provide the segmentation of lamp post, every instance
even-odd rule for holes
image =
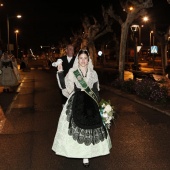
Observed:
[[[133,34],[134,48],[134,63],[132,68],[134,68],[132,69],[138,71],[139,69],[138,62],[137,49],[137,38],[135,36],[135,32],[139,30],[139,25],[132,25],[131,28],[131,30]]]
[[[146,23],[149,21],[149,17],[148,16],[144,16],[142,19],[143,22]],[[141,25],[140,28],[139,32],[140,30],[140,41],[141,39],[141,27],[144,27],[144,25]],[[141,43],[141,40],[139,45],[143,45]]]
[[[13,16],[11,17],[7,16],[7,43],[8,41],[7,49],[9,53],[11,53],[10,44],[10,36],[9,29],[10,31],[9,26],[9,19],[12,18],[16,18],[14,17],[19,18],[23,17],[20,15],[16,15],[18,16]]]
[[[168,58],[170,58],[170,47],[169,43],[170,39],[170,35],[168,38]]]
[[[16,35],[16,58],[18,58],[18,36],[19,30],[18,29],[14,31]]]
[[[152,45],[152,35],[153,31],[150,31],[150,49]]]
[[[2,3],[0,3],[0,8],[4,6],[4,4]],[[0,41],[1,39],[1,28],[0,30]]]

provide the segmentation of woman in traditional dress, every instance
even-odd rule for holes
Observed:
[[[98,76],[96,72],[93,68],[92,62],[90,58],[89,54],[87,50],[80,50],[77,55],[73,67],[69,71],[65,78],[63,74],[62,63],[58,65],[57,79],[59,84],[59,87],[63,90],[63,94],[69,98],[64,106],[60,116],[56,133],[53,144],[52,149],[56,154],[70,158],[83,158],[83,165],[88,168],[89,164],[89,158],[101,156],[109,154],[112,146],[109,134],[106,128],[103,123],[99,110],[98,104],[99,100],[99,85]]]
[[[20,74],[18,68],[18,64],[15,56],[12,54],[11,57],[14,71],[15,74],[19,83],[21,82],[21,79]]]
[[[10,56],[6,51],[5,54],[4,52],[0,60],[0,69],[2,73],[1,72],[0,79],[0,83],[3,87],[4,85],[4,87],[3,91],[5,92],[9,92],[10,88],[10,87],[15,86],[19,84],[17,77],[14,71],[14,68],[11,57]]]

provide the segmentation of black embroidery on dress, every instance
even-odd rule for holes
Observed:
[[[64,71],[60,71],[62,72],[58,72],[58,75],[60,83],[62,89],[65,89],[66,88],[64,78]]]
[[[105,140],[106,138],[107,140],[107,132],[105,126],[102,124],[100,127],[91,129],[84,129],[77,126],[74,121],[73,116],[72,108],[73,102],[75,95],[73,95],[68,101],[68,103],[66,107],[66,110],[67,120],[69,123],[69,125],[68,134],[74,138],[72,139],[76,141],[80,144],[86,144],[84,145],[89,146],[91,144],[95,145],[96,144]]]

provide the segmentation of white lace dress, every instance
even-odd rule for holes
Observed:
[[[17,77],[14,71],[14,67],[11,59],[6,57],[5,59],[3,55],[2,58],[0,60],[0,68],[2,72],[0,76],[0,85],[5,86],[3,87],[8,87],[15,86],[19,84]]]
[[[69,103],[74,93],[74,83],[77,87],[82,89],[78,81],[73,74],[74,69],[70,69],[70,70],[65,79],[65,82],[66,88],[69,94],[70,94],[68,99],[61,113],[59,120],[57,129],[52,147],[52,149],[57,155],[64,156],[70,158],[91,158],[106,155],[110,153],[110,150],[112,146],[111,141],[109,134],[107,130],[107,137],[102,139],[94,144],[92,143],[86,145],[86,144],[81,141],[77,141],[74,136],[69,134],[69,125],[67,110],[68,112]],[[88,70],[87,76],[85,80],[89,87],[92,88],[94,83],[99,81],[96,72],[93,70]],[[99,87],[98,85],[98,89],[99,91]]]

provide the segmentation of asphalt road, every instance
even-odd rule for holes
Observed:
[[[28,72],[22,72],[23,80],[11,100],[12,102],[9,108],[7,108],[4,116],[1,120],[0,131],[0,170],[81,170],[85,169],[82,164],[82,159],[71,159],[55,155],[55,154],[51,149],[59,118],[62,107],[57,83],[54,70],[37,70],[39,69]],[[102,98],[111,100],[111,102],[115,107],[117,115],[115,120],[109,132],[112,140],[112,147],[110,155],[90,159],[90,165],[89,170],[97,169],[98,170],[169,170],[170,164],[169,157],[170,159],[170,117],[156,110],[135,102],[129,99],[124,96],[118,95],[109,89],[101,88],[100,94]]]

